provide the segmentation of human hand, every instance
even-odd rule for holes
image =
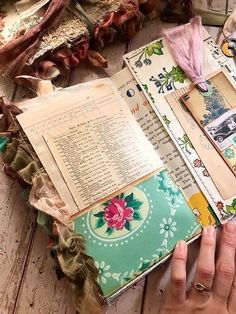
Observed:
[[[174,251],[172,260],[171,277],[170,285],[167,291],[160,314],[192,314],[196,313],[201,314],[236,314],[236,285],[235,262],[236,238],[236,225],[232,223],[226,223],[223,227],[218,253],[215,262],[216,234],[216,230],[212,227],[205,227],[202,236],[200,250],[197,263],[196,271],[190,291],[186,294],[186,272],[187,246],[184,241],[180,241],[177,245]],[[204,290],[198,291],[198,286]],[[196,286],[197,282],[201,284]]]

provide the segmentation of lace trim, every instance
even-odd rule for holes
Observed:
[[[78,40],[83,36],[89,38],[91,30],[88,30],[88,20],[95,25],[102,22],[105,16],[109,15],[111,12],[118,11],[121,5],[120,1],[114,0],[88,0],[82,4],[83,12],[86,12],[87,18],[86,22],[84,16],[78,17],[78,14],[74,13],[70,10],[66,10],[61,20],[42,37],[41,42],[39,47],[32,57],[28,60],[27,65],[32,65],[36,59],[40,58],[48,52],[56,49],[63,46],[71,47],[74,42]]]
[[[112,0],[86,0],[82,5],[83,8],[90,20],[96,25],[100,23],[104,20],[104,17],[108,16],[110,13],[118,11],[120,9],[122,1]]]
[[[28,60],[27,64],[29,65],[33,64],[35,60],[42,56],[46,53],[54,50],[59,47],[64,45],[70,47],[71,47],[74,42],[79,39],[83,36],[89,37],[89,33],[87,29],[86,24],[80,19],[69,11],[67,10],[64,14],[61,20],[46,33],[42,38],[39,47],[32,57]]]

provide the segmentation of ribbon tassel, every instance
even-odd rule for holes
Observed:
[[[190,80],[196,85],[204,92],[208,92],[208,85],[206,81],[202,75],[203,55],[203,32],[201,19],[198,15],[190,20],[190,24],[183,25],[168,29],[163,29],[163,35],[171,49],[172,54],[174,58],[177,63],[183,70]]]

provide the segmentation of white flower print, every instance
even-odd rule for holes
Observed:
[[[169,219],[163,218],[162,223],[160,223],[161,231],[160,229],[160,234],[164,234],[164,235],[166,239],[170,237],[173,238],[174,234],[177,230],[176,226],[176,222],[172,221],[172,218],[167,218]]]
[[[122,276],[120,280],[121,285],[122,284],[125,284],[131,280],[135,273],[136,272],[132,269],[130,272],[128,271],[125,272]]]
[[[111,277],[111,273],[110,272],[106,272],[110,270],[110,265],[106,265],[104,261],[103,260],[100,264],[96,261],[95,260],[95,265],[99,271],[98,282],[101,283],[105,284],[107,283],[107,279],[105,278],[109,278]]]
[[[119,282],[120,281],[120,277],[121,273],[113,273],[112,276],[113,279]]]
[[[163,247],[167,248],[168,244],[168,242],[166,238],[164,238],[162,243],[161,246],[162,247]]]

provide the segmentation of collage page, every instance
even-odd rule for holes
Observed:
[[[235,213],[232,209],[235,205],[235,194],[226,199],[218,191],[217,186],[190,139],[168,103],[166,97],[172,93],[178,93],[179,89],[187,88],[190,83],[185,74],[173,59],[171,52],[165,40],[161,38],[147,45],[129,53],[124,56],[124,60],[139,84],[155,112],[176,146],[189,169],[217,217],[222,222],[226,221]],[[203,75],[206,76],[221,70],[222,65],[229,74],[233,80],[236,80],[235,74],[220,50],[214,43],[211,37],[205,31],[204,36],[204,54]],[[201,145],[205,145],[205,137],[201,137]],[[231,212],[226,215],[225,213],[229,207]],[[184,96],[181,93],[179,97]]]

